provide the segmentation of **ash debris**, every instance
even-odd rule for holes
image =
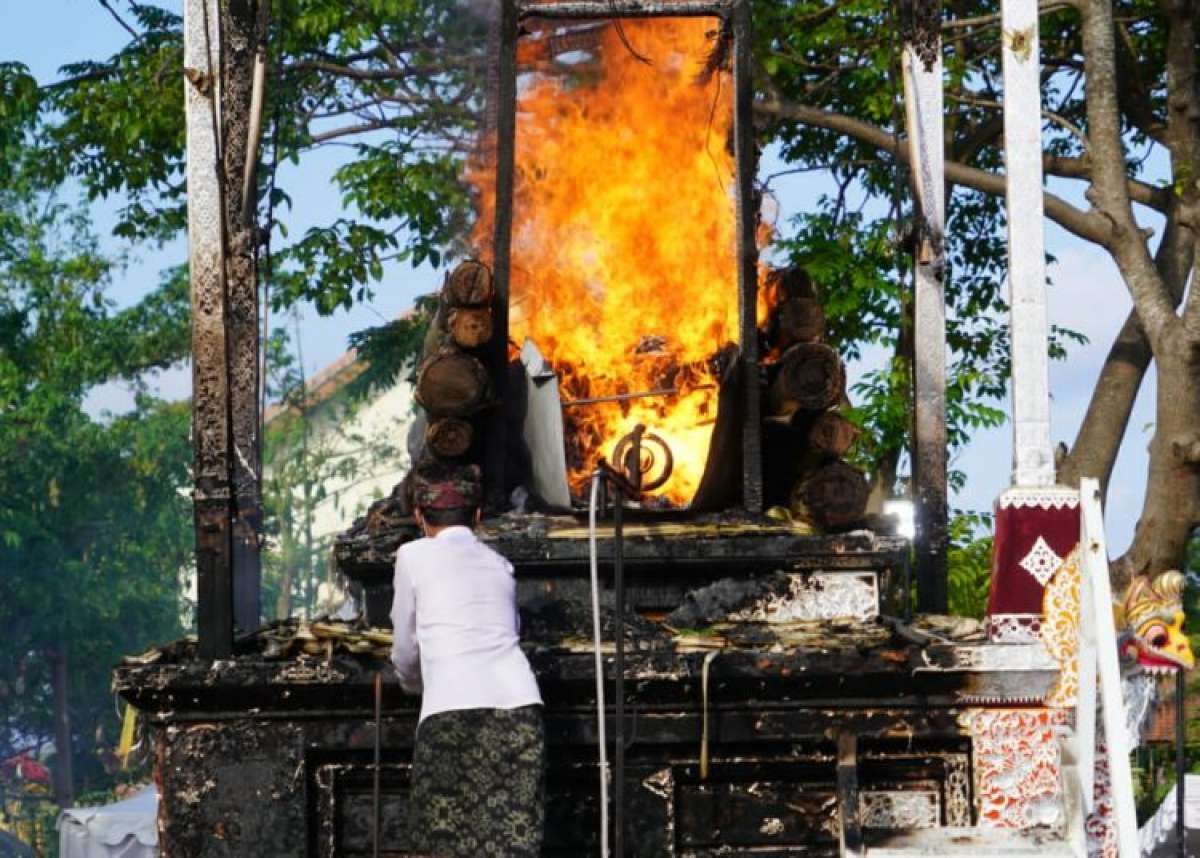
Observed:
[[[682,604],[665,618],[666,625],[679,629],[690,629],[703,628],[727,619],[732,615],[771,596],[781,596],[789,592],[792,583],[789,575],[780,570],[769,574],[745,579],[726,578],[687,593]]]
[[[590,641],[593,633],[593,622],[590,604],[580,599],[538,596],[520,605],[521,635],[523,640],[540,643],[557,642],[573,639]],[[625,640],[633,650],[650,650],[668,647],[673,637],[661,626],[629,609],[625,618]],[[600,610],[601,637],[605,641],[612,641],[616,633],[615,613],[611,605],[602,604]]]

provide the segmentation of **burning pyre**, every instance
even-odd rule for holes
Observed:
[[[716,416],[717,386],[713,357],[737,336],[735,160],[730,147],[733,89],[728,63],[728,36],[715,18],[654,18],[593,23],[529,22],[520,42],[510,296],[510,338],[517,345],[530,338],[558,372],[563,403],[589,399],[589,405],[565,408],[569,479],[574,494],[581,495],[591,470],[639,423],[665,440],[674,458],[674,472],[660,493],[673,504],[688,504],[702,478]],[[490,256],[494,173],[481,163],[471,172],[481,209],[475,237],[480,256]],[[660,391],[664,393],[626,400],[624,394]]]

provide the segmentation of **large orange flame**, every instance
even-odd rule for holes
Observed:
[[[599,459],[640,422],[667,442],[675,458],[674,474],[660,493],[674,504],[688,504],[701,481],[716,415],[717,389],[711,358],[738,335],[735,168],[731,147],[733,87],[720,50],[721,24],[714,18],[627,19],[600,25],[573,25],[573,35],[548,22],[521,40],[510,298],[510,337],[518,345],[530,337],[559,373],[563,402],[669,389],[671,394],[566,408],[569,482],[578,496]],[[472,175],[483,207],[475,236],[482,251],[491,237],[494,175],[478,168]],[[586,51],[555,55],[554,44],[587,45]]]

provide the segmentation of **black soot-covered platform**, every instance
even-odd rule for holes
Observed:
[[[625,763],[623,821],[627,854],[640,856],[837,855],[845,842],[882,842],[914,830],[973,825],[972,743],[961,716],[973,706],[1039,701],[1055,679],[1055,665],[1039,648],[986,644],[979,623],[927,616],[907,623],[881,615],[880,606],[899,608],[905,541],[864,532],[814,537],[789,524],[726,519],[629,524],[625,534],[630,613],[625,626]],[[205,666],[192,658],[186,642],[119,668],[116,689],[148,716],[155,729],[162,781],[161,829],[175,856],[351,856],[372,854],[375,746],[380,750],[381,855],[406,855],[406,790],[418,701],[400,692],[386,660],[387,635],[363,625],[290,621],[239,640],[237,658]],[[524,644],[546,700],[548,762],[546,856],[596,855],[599,814],[594,667],[587,593],[587,532],[575,520],[526,517],[489,523],[485,535],[517,568]],[[405,525],[384,533],[351,532],[338,545],[338,561],[365,591],[367,614],[378,626],[386,620],[393,550],[415,532]],[[604,653],[610,688],[614,670],[612,610],[603,608]],[[375,675],[382,674],[382,719],[375,725]],[[611,532],[599,541],[606,558]]]

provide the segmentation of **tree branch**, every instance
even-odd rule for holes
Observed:
[[[993,13],[980,16],[947,20],[942,25],[942,30],[947,31],[966,28],[975,28],[994,25],[999,23],[1001,19],[1001,13]],[[1043,0],[1039,4],[1039,16],[1066,8],[1075,8],[1078,4],[1073,0]]]
[[[1177,219],[1181,229],[1187,230],[1198,247],[1192,261],[1193,273],[1200,267],[1200,79],[1197,72],[1196,0],[1161,0],[1160,4],[1168,19],[1168,31],[1166,51],[1167,93],[1167,120],[1164,140],[1171,157],[1172,185],[1175,192],[1171,216]],[[1200,275],[1194,273],[1191,291],[1183,316],[1184,333],[1196,349],[1200,349]]]
[[[1136,309],[1155,353],[1171,329],[1178,324],[1163,281],[1149,253],[1146,238],[1134,217],[1127,182],[1125,153],[1121,137],[1121,115],[1118,98],[1114,34],[1111,0],[1082,0],[1081,7],[1083,48],[1087,85],[1085,94],[1092,159],[1092,184],[1088,192],[1088,200],[1112,224],[1112,235],[1108,248],[1132,294]]]
[[[1166,215],[1171,204],[1172,192],[1170,188],[1157,186],[1130,178],[1127,181],[1129,196],[1133,201]],[[1043,169],[1049,175],[1065,178],[1088,180],[1092,179],[1091,158],[1075,158],[1045,154],[1043,158]]]
[[[109,0],[97,0],[100,4],[117,22],[122,28],[126,30],[135,41],[140,38],[140,34],[122,18],[118,12],[110,5]]]
[[[855,118],[805,105],[772,99],[756,104],[756,111],[770,118],[790,120],[842,133],[860,142],[891,154],[895,154],[906,164],[909,160],[907,147],[901,146],[893,135],[874,125]],[[1045,215],[1073,234],[1088,241],[1107,247],[1111,239],[1111,228],[1104,218],[1095,213],[1082,211],[1054,194],[1045,193]],[[1003,196],[1007,193],[1005,176],[951,161],[945,163],[945,175],[948,182],[996,196]]]
[[[389,120],[376,120],[330,130],[310,135],[310,143],[317,144],[327,142],[341,137],[350,136],[393,127],[394,123]]]

